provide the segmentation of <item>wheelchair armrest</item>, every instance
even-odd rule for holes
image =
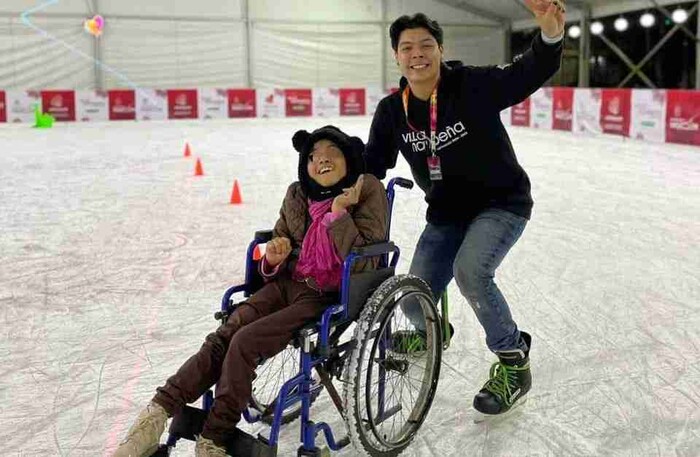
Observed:
[[[385,254],[390,252],[394,252],[396,248],[395,244],[391,241],[387,242],[377,243],[360,247],[356,247],[351,250],[350,253],[361,257],[374,256]]]
[[[261,231],[256,231],[254,237],[259,243],[265,243],[269,242],[272,238],[273,234],[273,230],[259,230]]]
[[[391,180],[397,185],[404,188],[409,189],[409,190],[413,188],[414,184],[412,180],[400,177],[398,177]]]

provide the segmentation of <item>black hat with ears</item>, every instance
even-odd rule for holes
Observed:
[[[300,130],[295,133],[292,139],[293,146],[299,153],[299,160],[298,175],[302,188],[308,197],[315,201],[321,201],[341,194],[343,189],[353,186],[358,178],[366,170],[363,156],[365,145],[359,137],[351,137],[333,125],[327,125],[311,132]],[[308,157],[315,143],[324,139],[333,142],[342,152],[346,161],[347,175],[336,184],[330,187],[323,187],[309,176],[307,168]]]

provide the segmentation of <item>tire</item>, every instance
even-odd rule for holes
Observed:
[[[442,335],[439,316],[429,287],[424,281],[414,275],[397,275],[386,280],[373,294],[364,307],[356,326],[354,337],[356,344],[351,353],[346,376],[348,380],[344,390],[345,420],[351,441],[359,453],[373,457],[392,457],[398,455],[409,446],[427,416],[436,392],[440,369],[442,352]],[[408,299],[417,299],[423,311],[426,327],[425,350],[417,352],[402,352],[391,346],[391,332],[402,329],[412,329],[400,306]],[[385,417],[379,418],[382,404],[378,399],[382,384],[393,391],[385,392]],[[413,387],[417,390],[415,395],[408,392],[404,399],[404,393]],[[394,434],[397,417],[400,419],[398,433]],[[415,406],[405,404],[415,399]],[[393,382],[397,377],[401,377],[398,382]],[[391,430],[386,429],[391,421]]]

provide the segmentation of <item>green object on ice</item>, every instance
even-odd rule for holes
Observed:
[[[51,114],[43,113],[41,111],[38,104],[34,106],[35,118],[35,123],[34,128],[52,128],[55,118]]]

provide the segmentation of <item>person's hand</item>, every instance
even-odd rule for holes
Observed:
[[[565,4],[564,0],[525,0],[525,4],[530,11],[535,15],[535,19],[545,36],[551,38],[555,38],[559,36],[563,33],[565,25]]]
[[[265,252],[265,258],[268,264],[273,267],[281,263],[288,257],[292,250],[290,240],[285,237],[272,238],[266,245]]]
[[[355,184],[349,188],[343,189],[343,193],[335,197],[331,208],[332,212],[338,212],[348,208],[348,207],[358,203],[363,183],[364,175],[360,175]]]

